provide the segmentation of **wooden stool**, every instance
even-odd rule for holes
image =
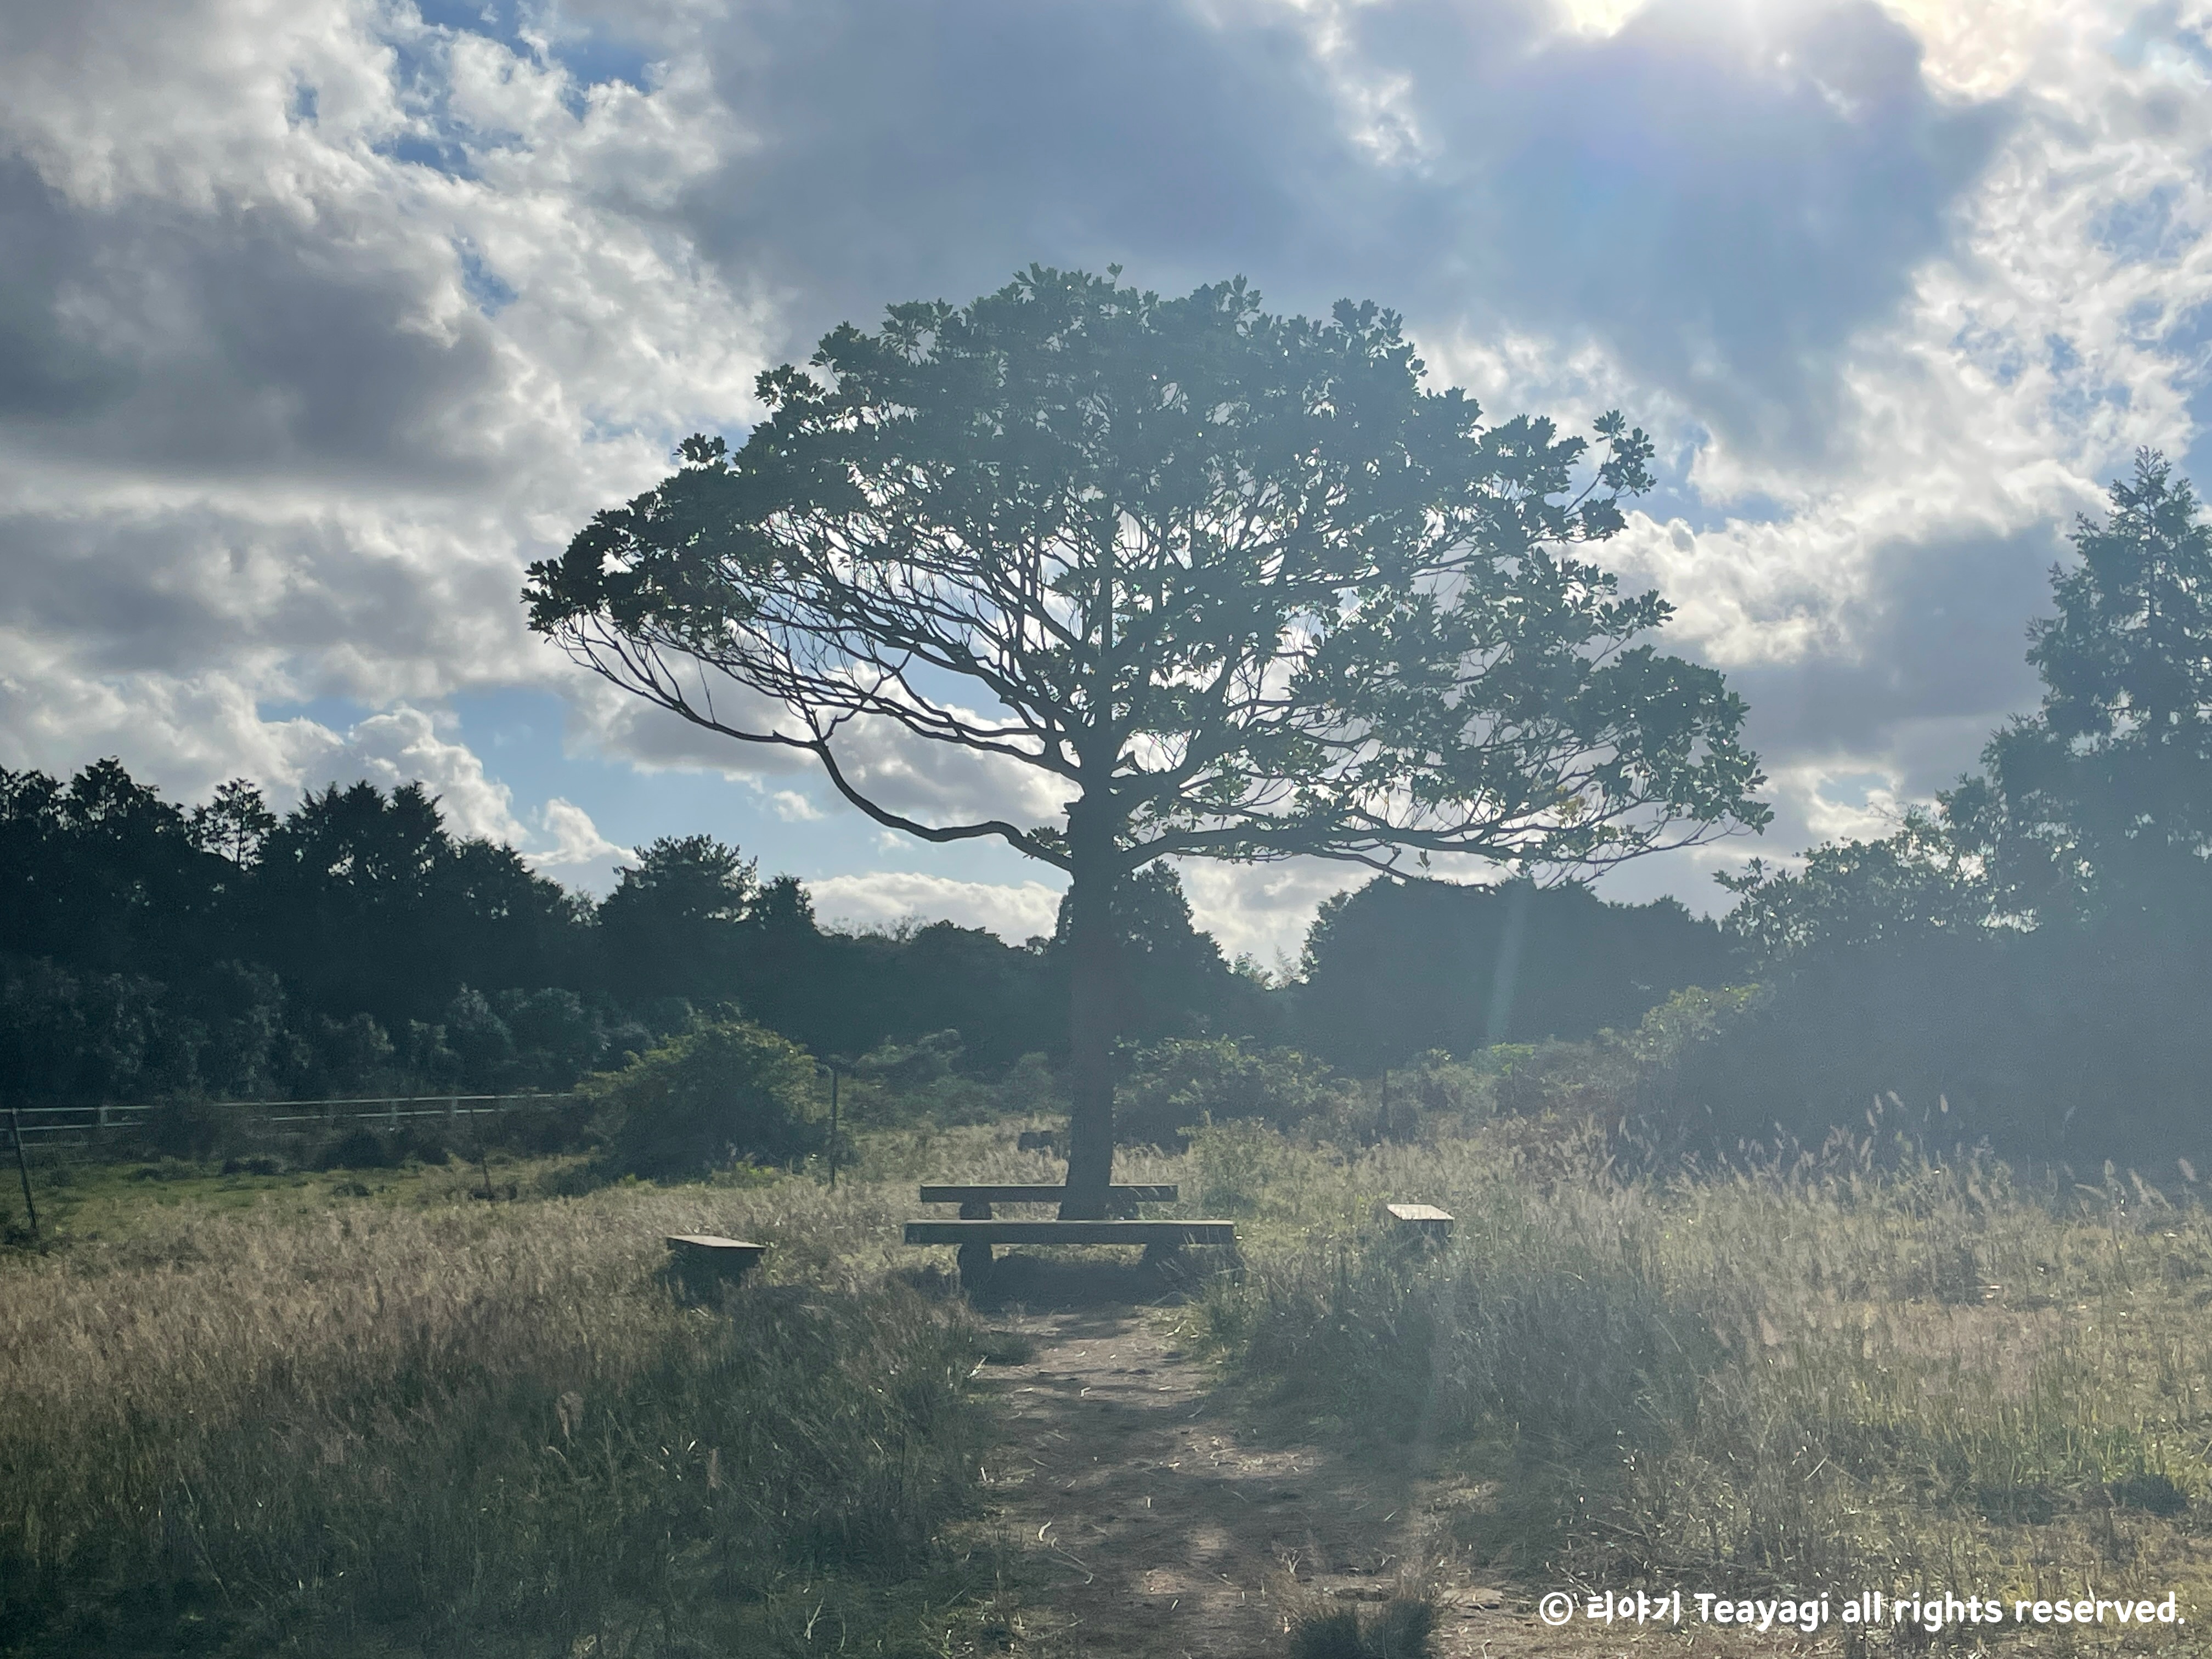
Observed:
[[[666,1244],[672,1254],[671,1267],[672,1277],[688,1295],[703,1299],[724,1285],[737,1283],[760,1260],[767,1246],[720,1236],[690,1234],[667,1237]]]

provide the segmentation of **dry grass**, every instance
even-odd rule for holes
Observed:
[[[558,1164],[495,1167],[516,1202],[472,1201],[473,1171],[145,1182],[88,1176],[52,1198],[64,1246],[0,1256],[0,1653],[955,1653],[1011,1640],[994,1558],[962,1526],[986,1432],[963,1385],[981,1350],[965,1312],[910,1286],[916,1256],[896,1242],[917,1177],[1049,1181],[1058,1164],[1012,1149],[1012,1126],[872,1135],[834,1193],[812,1177],[661,1188],[629,1184],[562,1199]],[[1240,1217],[1247,1273],[1214,1284],[1185,1318],[1302,1433],[1393,1441],[1435,1475],[1443,1543],[1483,1568],[1618,1589],[1658,1582],[1796,1591],[1861,1583],[2027,1595],[2179,1592],[2212,1619],[2212,1220],[2193,1197],[2115,1178],[2095,1189],[2017,1189],[2002,1169],[1861,1158],[1666,1180],[1621,1172],[1592,1137],[1508,1119],[1470,1138],[1346,1151],[1235,1125],[1201,1133],[1188,1155],[1126,1158],[1123,1178],[1181,1182],[1184,1212]],[[659,1278],[665,1233],[726,1231],[775,1245],[760,1280],[711,1316],[672,1299]],[[1443,1203],[1460,1224],[1441,1252],[1392,1237],[1377,1215],[1387,1198]]]
[[[884,1178],[659,1188],[629,1183],[574,1198],[471,1202],[462,1170],[373,1176],[384,1191],[349,1197],[347,1180],[268,1181],[245,1208],[228,1182],[229,1208],[190,1202],[191,1180],[158,1183],[179,1204],[124,1206],[110,1181],[54,1209],[76,1229],[63,1248],[0,1259],[0,1652],[444,1650],[671,1654],[737,1641],[750,1651],[811,1650],[832,1634],[855,1650],[937,1650],[991,1587],[988,1559],[959,1565],[938,1540],[968,1507],[984,1426],[964,1395],[977,1333],[962,1312],[890,1277],[910,1187]],[[682,1307],[659,1279],[668,1232],[725,1231],[773,1243],[766,1268],[720,1316]],[[511,1164],[501,1174],[527,1193],[538,1170]]]
[[[2033,1598],[2086,1585],[2179,1591],[2212,1616],[2212,1219],[2193,1198],[2118,1177],[2097,1188],[2019,1192],[1993,1164],[1941,1169],[1910,1158],[1879,1170],[1869,1148],[1784,1169],[1661,1180],[1618,1173],[1595,1137],[1542,1138],[1516,1124],[1480,1139],[1344,1154],[1239,1128],[1214,1131],[1194,1148],[1201,1194],[1247,1213],[1245,1283],[1216,1286],[1202,1313],[1212,1338],[1244,1373],[1328,1434],[1377,1423],[1455,1486],[1456,1547],[1481,1562],[1611,1586],[1692,1579],[1787,1590],[1850,1585],[1965,1587]],[[1386,1197],[1440,1202],[1459,1217],[1450,1247],[1433,1253],[1389,1237],[1376,1214]]]

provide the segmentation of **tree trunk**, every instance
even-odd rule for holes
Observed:
[[[1108,1215],[1114,1144],[1114,1044],[1118,1035],[1117,982],[1118,941],[1111,902],[1116,872],[1111,825],[1098,825],[1078,809],[1070,821],[1071,885],[1068,906],[1069,1012],[1071,1109],[1066,1188],[1060,1211],[1063,1218],[1097,1219]]]

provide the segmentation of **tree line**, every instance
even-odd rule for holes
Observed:
[[[1067,928],[1017,945],[945,921],[863,932],[823,927],[798,878],[759,877],[755,861],[706,834],[665,837],[643,848],[599,901],[535,872],[511,847],[453,835],[424,787],[327,786],[279,817],[251,783],[231,781],[196,806],[174,803],[108,758],[67,779],[0,769],[0,1092],[16,1104],[564,1090],[583,1073],[617,1067],[712,1012],[734,1010],[825,1058],[894,1067],[902,1045],[975,1075],[995,1076],[1030,1053],[1065,1061]],[[1581,890],[1521,893],[1379,880],[1325,907],[1297,981],[1274,986],[1197,927],[1173,870],[1155,865],[1124,885],[1117,902],[1116,1020],[1129,1045],[1204,1036],[1296,1047],[1359,1072],[1430,1048],[1465,1049],[1498,1018],[1496,948],[1511,915],[1527,943],[1500,1040],[1579,1034],[1634,1016],[1668,988],[1720,972],[1721,935],[1673,905],[1607,906]]]

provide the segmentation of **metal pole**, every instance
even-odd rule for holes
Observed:
[[[837,1137],[839,1114],[839,1070],[834,1065],[830,1067],[832,1080],[832,1094],[829,1149],[829,1185],[834,1191],[836,1177]]]
[[[18,1108],[10,1106],[10,1127],[32,1238],[34,1243],[39,1241],[39,1226],[28,1172]]]

